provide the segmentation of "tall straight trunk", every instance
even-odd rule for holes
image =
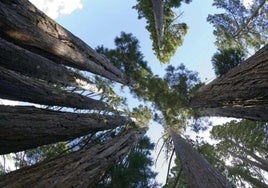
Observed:
[[[144,129],[133,129],[120,136],[118,136],[102,144],[98,144],[90,148],[86,148],[76,152],[57,158],[47,161],[45,161],[30,167],[23,168],[0,177],[0,187],[10,188],[19,187],[29,187],[33,188],[46,187],[60,187],[64,186],[65,188],[78,187],[84,188],[89,187],[93,187],[100,180],[107,170],[108,170],[126,155],[129,151],[140,139],[145,133]]]
[[[208,162],[204,159],[204,157],[194,150],[192,146],[185,140],[177,134],[171,128],[171,135],[175,148],[176,154],[180,161],[182,165],[182,169],[185,175],[188,186],[192,188],[229,188],[233,187],[231,183],[221,174]]]
[[[207,85],[203,87],[191,98],[189,103],[191,107],[196,108],[205,108],[200,112],[204,115],[237,117],[240,118],[245,118],[249,119],[256,120],[268,121],[268,44],[260,50],[255,54],[242,63],[238,66],[232,69],[222,77],[216,79]]]
[[[124,84],[129,84],[129,79],[117,68],[111,64],[109,60],[102,55],[98,53],[81,40],[47,16],[26,0],[0,0],[0,37],[13,42],[20,46],[29,50],[35,52],[56,62],[97,74]]]
[[[61,141],[65,141],[89,134],[94,132],[111,129],[128,124],[132,121],[129,118],[117,115],[84,114],[80,114],[67,112],[61,112],[36,108],[27,106],[18,106],[14,107],[10,106],[4,106],[0,105],[0,154],[4,154],[12,152],[16,152],[37,147],[42,145],[49,144]]]
[[[59,84],[65,86],[72,86],[88,90],[92,90],[90,89],[93,88],[88,86],[95,86],[92,82],[81,75],[74,72],[61,65],[59,65],[50,60],[31,52],[13,44],[5,40],[0,38],[0,66],[1,66],[14,71],[19,72],[30,77],[32,77],[48,81],[49,82]]]
[[[153,8],[153,12],[155,24],[155,28],[157,36],[157,41],[159,53],[161,53],[161,51],[163,48],[164,42],[163,44],[164,30],[164,5],[163,0],[151,0],[152,2]]]
[[[30,78],[12,71],[6,69],[0,66],[0,98],[22,101],[40,104],[47,105],[56,106],[73,107],[71,108],[86,109],[109,110],[109,106],[106,103],[86,97],[75,93],[71,93],[49,85],[46,82],[32,78]]]

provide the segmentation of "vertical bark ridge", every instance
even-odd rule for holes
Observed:
[[[75,93],[71,93],[60,89],[60,88],[49,85],[46,82],[32,78],[27,77],[10,70],[0,67],[0,98],[12,100],[22,101],[40,104],[54,106],[72,107],[73,108],[84,109],[107,110],[111,109],[106,103],[83,96]]]
[[[185,175],[188,186],[192,188],[231,188],[233,187],[231,183],[221,174],[208,162],[205,160],[203,156],[193,149],[193,147],[171,129],[171,135],[174,145],[177,156],[179,159],[181,163],[183,171]]]
[[[18,72],[27,76],[45,80],[49,82],[65,86],[72,86],[83,89],[90,90],[89,85],[93,86],[95,84],[83,76],[72,71],[61,65],[57,64],[50,60],[19,47],[1,38],[0,39],[0,65],[8,69]]]
[[[201,88],[190,100],[190,107],[197,108],[205,108],[203,113],[207,114],[211,113],[211,115],[228,116],[232,117],[245,118],[254,120],[258,120],[267,121],[268,113],[268,44],[260,50],[255,54],[249,58],[244,62],[238,66],[232,69],[222,77],[216,79],[210,83]],[[207,107],[210,110],[206,110]]]
[[[30,187],[34,188],[45,187],[62,187],[63,185],[67,188],[76,187],[86,188],[87,187],[93,187],[101,178],[105,173],[105,171],[109,169],[125,156],[129,151],[140,139],[145,133],[145,129],[133,129],[120,136],[118,136],[102,144],[98,144],[90,148],[86,148],[81,150],[64,156],[40,163],[30,167],[23,168],[0,177],[0,187],[10,188],[19,187]]]
[[[102,55],[98,53],[70,32],[58,24],[39,10],[29,2],[25,0],[13,0],[9,1],[0,1],[0,37],[13,42],[22,47],[39,54],[58,63],[63,64],[100,75],[112,80],[125,84],[129,84],[130,80],[119,69],[112,65],[110,61]]]
[[[16,152],[37,147],[42,145],[56,143],[56,142],[65,141],[99,131],[106,130],[129,124],[132,121],[128,118],[123,116],[115,115],[86,114],[65,112],[61,112],[36,108],[28,106],[16,106],[16,107],[0,105],[0,154],[6,154],[12,152]]]

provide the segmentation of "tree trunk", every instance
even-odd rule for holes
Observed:
[[[157,40],[159,51],[159,53],[163,53],[161,51],[163,48],[164,27],[164,7],[163,0],[152,0],[153,10],[154,19],[155,23],[155,28],[157,36]]]
[[[102,55],[99,54],[78,38],[51,19],[26,0],[2,0],[0,3],[0,37],[13,42],[20,46],[52,60],[57,63],[63,64],[100,75],[112,80],[114,80],[124,84],[129,84],[129,79],[119,69],[112,65],[110,61]]]
[[[221,174],[208,162],[205,160],[203,156],[193,149],[193,147],[171,129],[171,135],[175,148],[176,153],[182,165],[182,168],[185,175],[188,186],[192,188],[229,188],[233,187],[231,183]]]
[[[61,65],[56,64],[53,62],[43,57],[33,53],[29,51],[19,47],[5,40],[0,38],[0,65],[8,69],[19,72],[27,76],[45,80],[52,83],[59,84],[65,86],[72,86],[83,89],[90,90],[96,87],[92,82],[81,75],[74,72],[68,69]]]
[[[197,92],[195,96],[190,99],[190,107],[197,108],[206,108],[202,111],[201,109],[201,114],[206,115],[213,115],[235,117],[256,120],[268,121],[268,44],[259,51],[240,65],[232,69],[222,77],[216,79],[207,85],[203,87]]]
[[[4,106],[0,106],[0,146],[0,154],[4,154],[12,152],[16,152],[37,147],[42,145],[56,143],[54,142],[65,141],[89,134],[95,132],[104,130],[113,129],[119,126],[125,125],[131,122],[127,117],[116,115],[83,114],[72,113],[68,112],[59,112],[50,110],[40,109],[34,107],[30,107],[16,106],[18,107]]]
[[[0,66],[0,98],[22,101],[40,104],[54,106],[61,106],[82,109],[109,110],[109,106],[103,102],[86,97],[75,93],[71,93],[49,85],[46,82],[32,78],[27,77],[19,74],[13,71],[8,70]]]
[[[107,170],[108,170],[126,155],[129,151],[139,140],[145,133],[145,129],[133,129],[122,135],[114,138],[103,144],[96,145],[90,148],[86,148],[81,150],[49,161],[45,161],[30,167],[23,168],[0,177],[0,187],[10,188],[19,187],[29,187],[33,188],[46,187],[60,187],[64,186],[65,188],[78,187],[84,188],[85,187],[93,187],[100,180]]]

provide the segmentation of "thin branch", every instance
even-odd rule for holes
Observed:
[[[176,178],[175,182],[173,186],[173,188],[176,188],[177,184],[178,185],[181,173],[182,173],[182,168],[180,168],[180,170]]]
[[[175,152],[175,148],[174,147],[169,161],[167,173],[165,186],[166,184],[167,186],[168,180],[168,176],[170,169],[172,159]]]

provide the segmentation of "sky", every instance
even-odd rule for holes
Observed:
[[[30,1],[59,23],[93,48],[102,45],[108,48],[114,48],[114,38],[120,35],[120,32],[132,33],[140,42],[140,49],[149,65],[154,73],[163,76],[166,65],[161,65],[156,58],[152,49],[152,43],[148,32],[145,28],[145,19],[137,20],[137,11],[131,8],[136,4],[136,0],[48,0],[32,0]],[[210,60],[212,56],[216,51],[214,44],[215,38],[213,35],[213,27],[206,20],[208,14],[214,14],[217,10],[212,5],[213,0],[208,0],[204,1],[198,0],[194,0],[188,5],[183,5],[175,11],[178,15],[183,12],[182,17],[178,18],[180,22],[186,22],[189,27],[189,31],[184,40],[183,46],[179,47],[175,55],[171,59],[170,64],[174,66],[184,63],[188,69],[199,72],[200,77],[203,82],[208,82],[215,78],[215,75]],[[148,133],[151,137],[152,141],[156,142],[161,135],[162,130],[161,126],[151,123]],[[160,173],[157,177],[157,181],[165,183],[167,164],[161,161],[157,163],[156,170]],[[222,119],[215,119],[213,123],[221,123]],[[247,0],[250,5],[251,0]]]

